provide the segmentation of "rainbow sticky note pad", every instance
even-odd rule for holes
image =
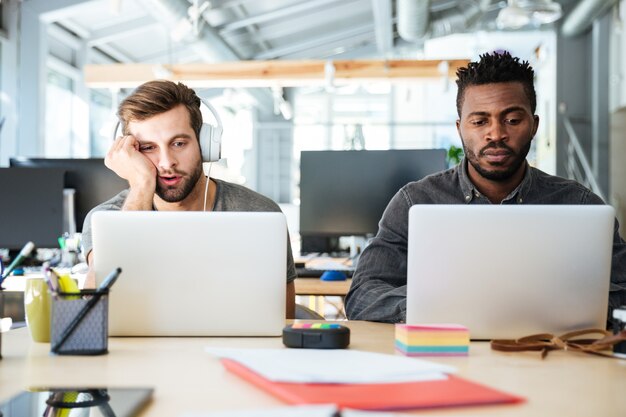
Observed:
[[[467,328],[461,325],[451,324],[415,325],[395,324],[395,344],[396,350],[407,356],[467,356],[469,351],[469,332]]]

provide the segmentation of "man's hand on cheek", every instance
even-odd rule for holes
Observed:
[[[131,188],[145,188],[153,191],[156,185],[157,169],[150,159],[140,151],[140,144],[133,135],[126,135],[128,136],[118,137],[111,147],[105,158],[105,165],[116,173],[120,177],[126,179],[129,183]]]

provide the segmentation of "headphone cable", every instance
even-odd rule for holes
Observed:
[[[206,181],[204,197],[204,207],[203,211],[206,211],[207,200],[209,184],[210,180],[210,175],[212,164],[213,163],[209,162],[208,172],[206,176]]]

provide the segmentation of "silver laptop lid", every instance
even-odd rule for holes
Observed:
[[[459,323],[468,327],[471,339],[516,338],[536,333],[552,332],[558,334],[572,330],[594,327],[604,328],[606,324],[614,221],[614,210],[611,206],[519,205],[512,206],[416,205],[409,210],[408,264],[407,273],[407,323]]]
[[[94,255],[94,265],[98,283],[115,267],[122,267],[122,273],[110,293],[109,320],[109,334],[122,336],[279,336],[285,323],[287,233],[285,216],[281,213],[235,212],[97,212],[92,216]]]

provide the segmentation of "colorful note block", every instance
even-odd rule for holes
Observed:
[[[395,324],[395,349],[406,356],[467,356],[469,352],[469,330],[464,326],[456,324],[429,324],[417,325]]]

